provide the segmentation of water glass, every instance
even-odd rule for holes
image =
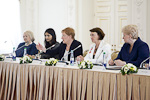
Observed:
[[[40,59],[41,55],[40,57],[40,54],[36,54],[35,57],[35,59]]]
[[[81,60],[80,56],[79,58],[78,56],[77,61],[76,59],[78,66],[80,64]]]
[[[148,63],[144,63],[144,67],[147,68],[148,71],[150,68],[149,64]]]

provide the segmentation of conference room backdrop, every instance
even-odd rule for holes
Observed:
[[[83,43],[84,50],[88,49],[90,44],[91,44],[89,28],[90,29],[94,27],[101,27],[104,31],[106,34],[105,41],[106,41],[111,44],[112,48],[112,51],[119,50],[124,42],[122,38],[122,34],[121,31],[122,27],[128,24],[136,24],[139,28],[139,34],[142,39],[150,45],[150,29],[148,28],[150,25],[150,1],[148,0],[54,0],[20,0],[21,9],[22,25],[22,30],[30,29],[35,32],[36,42],[40,42],[43,43],[43,37],[44,39],[43,32],[44,32],[46,28],[52,27],[56,30],[57,38],[60,43],[61,39],[61,30],[64,28],[69,26],[74,28],[76,31],[76,39],[77,39]],[[27,16],[22,16],[25,15]],[[22,24],[25,23],[27,24]]]
[[[139,28],[139,34],[142,39],[150,45],[150,28],[149,30],[150,24],[150,1],[148,0],[15,0],[13,1],[18,3],[18,6],[13,5],[18,8],[16,11],[20,10],[20,16],[19,16],[19,11],[18,14],[16,13],[11,13],[13,8],[10,4],[9,6],[11,0],[6,0],[6,2],[3,7],[3,12],[8,12],[8,18],[15,21],[13,15],[14,17],[15,15],[18,20],[18,22],[11,22],[7,20],[6,28],[5,30],[10,31],[10,26],[14,26],[16,26],[12,28],[18,30],[16,31],[7,32],[12,36],[6,35],[10,37],[5,39],[3,44],[7,43],[6,41],[11,39],[9,45],[13,45],[12,44],[16,46],[21,41],[23,41],[22,36],[23,32],[26,30],[30,30],[34,32],[35,38],[35,42],[37,43],[39,42],[43,44],[44,38],[44,31],[48,28],[54,28],[56,32],[58,41],[61,42],[61,30],[69,26],[74,28],[76,32],[76,34],[75,38],[80,41],[82,42],[84,50],[88,49],[90,44],[91,44],[89,28],[90,29],[94,27],[101,27],[104,31],[106,34],[105,41],[106,41],[111,44],[112,48],[112,51],[119,50],[124,42],[122,38],[122,34],[121,31],[122,27],[128,24],[136,24]],[[4,19],[6,15],[5,14],[3,19],[1,16],[1,20],[5,20]],[[6,32],[0,32],[1,36]],[[20,24],[17,25],[15,24],[21,22],[21,26]],[[2,28],[4,29],[4,25],[2,24]],[[6,8],[10,8],[7,11]],[[9,24],[14,23],[11,25]]]

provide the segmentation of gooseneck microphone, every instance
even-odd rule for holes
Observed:
[[[141,62],[140,67],[140,68],[144,67],[143,66],[142,67],[143,63],[150,59],[150,55],[149,57],[145,59],[145,60]]]
[[[24,47],[25,45],[24,43],[24,45],[20,47],[17,49],[16,50],[16,51]]]
[[[55,44],[51,46],[46,49],[46,51],[54,47],[55,45]]]
[[[56,44],[53,44],[53,45],[47,48],[46,51],[52,49],[54,47],[55,47]],[[39,56],[42,52],[43,53],[43,51],[39,53]]]
[[[26,43],[17,49],[16,50],[16,51],[24,47],[25,46],[29,46],[31,44]]]
[[[62,57],[61,60],[61,61],[67,56],[71,53],[71,51],[73,51],[73,52],[82,46],[80,45],[78,46],[72,50]]]

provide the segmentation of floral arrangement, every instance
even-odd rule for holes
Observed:
[[[78,65],[79,68],[82,69],[92,69],[93,67],[93,65],[91,61],[81,61]]]
[[[32,61],[33,61],[31,57],[27,56],[24,56],[24,57],[20,59],[20,64],[28,63],[32,63]]]
[[[121,71],[122,75],[128,74],[129,75],[131,73],[137,73],[138,71],[137,67],[134,65],[130,63],[129,63],[125,65],[121,68]]]
[[[49,60],[45,62],[45,65],[48,66],[55,66],[57,64],[58,60],[54,58],[50,58]]]
[[[4,61],[5,56],[4,55],[0,55],[0,61]]]

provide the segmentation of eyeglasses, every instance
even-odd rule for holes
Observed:
[[[91,37],[95,36],[95,34],[90,34]]]

